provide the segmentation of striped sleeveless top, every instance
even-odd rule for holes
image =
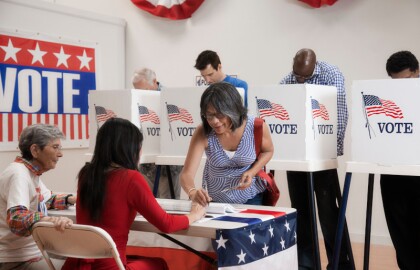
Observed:
[[[207,158],[203,174],[203,188],[207,188],[208,193],[214,202],[242,204],[251,199],[266,189],[266,183],[255,177],[252,179],[252,183],[250,187],[244,190],[231,190],[224,192],[220,192],[225,189],[234,187],[239,184],[242,174],[250,168],[256,158],[254,136],[254,117],[248,116],[245,129],[239,144],[232,158],[228,157],[218,139],[213,129],[208,136],[208,146],[205,151]]]

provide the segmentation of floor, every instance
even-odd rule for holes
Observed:
[[[399,270],[396,260],[394,248],[392,246],[376,245],[371,245],[370,252],[370,257],[369,270]],[[352,248],[355,261],[355,265],[356,269],[363,269],[364,243],[352,243]],[[321,261],[322,269],[326,269],[327,264],[327,260],[323,243],[320,244]]]

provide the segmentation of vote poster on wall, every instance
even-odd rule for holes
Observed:
[[[92,42],[88,45],[81,42],[73,42],[64,40],[59,37],[55,38],[29,33],[13,33],[0,29],[0,151],[16,151],[20,134],[26,126],[37,123],[51,124],[59,127],[65,135],[66,139],[61,141],[64,148],[75,148],[88,147],[89,141],[88,102],[88,91],[96,89],[95,54],[97,50]]]

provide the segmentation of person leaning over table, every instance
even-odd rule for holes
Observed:
[[[85,224],[99,227],[108,232],[116,244],[121,260],[127,269],[168,269],[166,262],[162,258],[142,257],[138,256],[126,258],[126,252],[129,230],[138,212],[149,222],[165,234],[188,228],[190,224],[202,218],[205,214],[205,208],[197,204],[193,204],[189,215],[170,215],[163,210],[154,197],[145,179],[137,170],[139,163],[143,136],[139,129],[129,121],[121,118],[110,118],[98,130],[92,162],[86,164],[80,171],[78,175],[78,192],[76,208],[76,219],[78,224]],[[101,270],[106,269],[118,269],[114,259],[84,259],[68,258],[62,270],[89,269]]]
[[[234,86],[225,82],[218,82],[210,85],[202,94],[200,104],[200,110],[202,122],[196,129],[192,137],[184,166],[180,176],[182,187],[192,201],[205,205],[210,201],[226,203],[261,205],[266,185],[265,181],[260,180],[256,175],[259,170],[268,163],[273,154],[274,148],[267,125],[263,123],[263,134],[261,152],[257,162],[256,158],[254,138],[254,117],[247,115],[247,110],[244,106],[241,96]],[[195,187],[194,180],[204,151],[207,157],[203,174],[202,188]]]
[[[344,140],[348,117],[344,79],[343,75],[337,67],[322,61],[317,61],[316,55],[313,50],[304,48],[298,51],[293,60],[293,71],[281,80],[280,84],[301,84],[306,83],[310,84],[336,86],[337,91],[337,156],[343,156]],[[312,235],[310,225],[310,215],[308,189],[308,172],[298,171],[287,171],[288,186],[291,202],[291,206],[297,210],[297,240],[299,269],[313,269],[314,254],[312,243]],[[327,268],[331,267],[336,230],[338,218],[337,191],[339,188],[339,180],[337,169],[329,169],[331,170],[318,171],[313,173],[314,189],[316,196],[317,209],[329,264]],[[339,269],[353,269],[349,256],[350,251],[347,250],[349,235],[343,237],[339,262]]]
[[[58,160],[63,156],[61,148],[61,141],[64,137],[63,133],[56,127],[44,124],[35,124],[25,128],[22,132],[19,139],[19,147],[21,154],[0,175],[0,270],[14,269],[45,270],[48,266],[31,235],[31,228],[38,221],[53,222],[57,229],[61,230],[73,224],[71,220],[65,217],[49,217],[46,209],[67,209],[69,204],[74,204],[76,200],[75,196],[67,194],[53,194],[44,184],[41,179],[42,174],[56,167]],[[65,262],[60,260],[52,260],[57,268]]]
[[[133,87],[136,89],[151,90],[161,91],[162,85],[157,81],[156,74],[154,71],[148,68],[142,68],[134,72],[132,80]],[[162,165],[161,167],[161,171],[157,197],[160,198],[171,198],[169,182],[166,167]],[[145,178],[149,185],[151,189],[153,189],[157,170],[157,166],[153,163],[144,163],[139,165],[139,169],[142,174]],[[180,199],[180,192],[179,175],[182,169],[182,166],[173,165],[169,165],[170,172],[172,177],[175,199]]]
[[[397,262],[400,269],[409,270],[420,269],[420,259],[419,261],[420,250],[420,176],[413,176],[391,175],[382,174],[380,178],[381,191],[384,210],[387,224],[392,241],[396,251]],[[386,66],[387,74],[393,79],[419,78],[419,63],[416,57],[410,51],[400,51],[391,55],[387,61]]]

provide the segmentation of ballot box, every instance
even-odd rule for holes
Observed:
[[[368,162],[386,165],[398,164],[407,165],[416,165],[420,164],[420,128],[420,108],[419,104],[420,96],[420,79],[387,79],[385,80],[366,80],[354,81],[352,86],[351,97],[352,104],[351,115],[352,119],[351,126],[351,160],[359,162]]]
[[[306,84],[288,85],[253,86],[248,89],[248,95],[249,113],[261,117],[268,126],[274,145],[274,154],[271,161],[283,161],[287,160],[294,161],[322,160],[335,159],[337,155],[337,91],[335,87],[331,86],[326,86]]]
[[[183,165],[187,154],[191,138],[197,126],[202,123],[200,115],[200,103],[201,97],[206,88],[207,87],[164,87],[161,92],[161,135],[160,154],[158,157],[158,164],[177,165]],[[242,97],[244,96],[244,90],[241,88],[237,88]]]
[[[142,148],[141,163],[150,163],[155,161],[155,157],[160,153],[160,126],[161,122],[160,91],[142,90],[126,90],[101,90],[91,91],[89,95],[89,109],[90,145],[90,149],[93,153],[98,128],[108,119],[114,117],[125,118],[141,129],[144,138]]]

